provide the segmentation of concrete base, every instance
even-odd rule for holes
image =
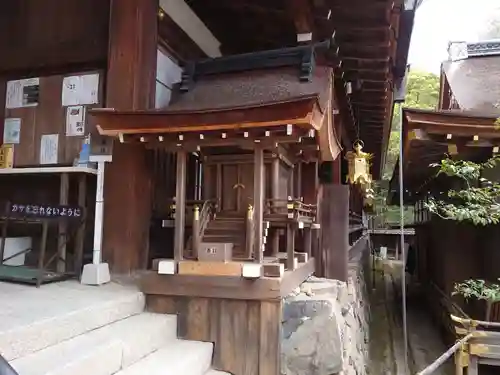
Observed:
[[[81,284],[88,285],[101,285],[107,283],[111,281],[110,276],[109,265],[106,263],[95,264],[91,263],[84,266],[81,278]]]

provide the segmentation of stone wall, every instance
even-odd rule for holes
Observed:
[[[283,304],[281,371],[282,375],[366,375],[368,370],[369,357],[368,353],[369,315],[369,307],[367,291],[365,281],[369,282],[368,273],[363,272],[366,264],[358,259],[349,265],[349,278],[347,283],[339,281],[312,277],[307,280],[293,293],[286,297]]]

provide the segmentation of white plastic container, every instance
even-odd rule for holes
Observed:
[[[7,259],[16,254],[27,249],[32,249],[32,237],[11,237],[6,239],[4,254],[4,259]],[[16,266],[21,266],[25,264],[25,259],[26,253],[22,253],[4,262],[3,265]],[[1,244],[1,238],[0,241]]]

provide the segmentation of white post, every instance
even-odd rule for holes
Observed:
[[[98,164],[97,176],[96,197],[95,209],[94,232],[93,261],[93,265],[97,265],[101,263],[102,257],[101,253],[102,247],[103,221],[104,195],[104,179],[105,161],[99,161]]]
[[[104,181],[105,163],[111,161],[111,156],[105,155],[95,155],[90,157],[90,162],[97,162],[97,175],[96,198],[95,208],[94,231],[93,262],[84,266],[81,279],[81,284],[92,285],[101,285],[110,281],[110,276],[109,265],[106,263],[102,263],[102,244],[103,224],[104,202]]]

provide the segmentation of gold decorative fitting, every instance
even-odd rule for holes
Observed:
[[[165,14],[163,10],[159,10],[158,13],[158,17],[160,21],[164,19],[165,18]]]
[[[245,189],[245,185],[241,183],[235,183],[237,184],[233,185],[233,189],[235,189],[240,188]]]
[[[253,207],[250,203],[248,206],[247,213],[248,220],[249,218],[250,220],[253,216]]]
[[[357,140],[353,145],[354,151],[350,151],[346,154],[345,158],[348,162],[348,172],[347,181],[351,184],[358,184],[363,186],[371,183],[372,180],[371,175],[369,172],[370,166],[370,162],[372,155],[368,153],[362,151],[364,144],[361,140]]]
[[[198,221],[199,220],[200,212],[199,208],[196,204],[194,207],[194,220]]]

